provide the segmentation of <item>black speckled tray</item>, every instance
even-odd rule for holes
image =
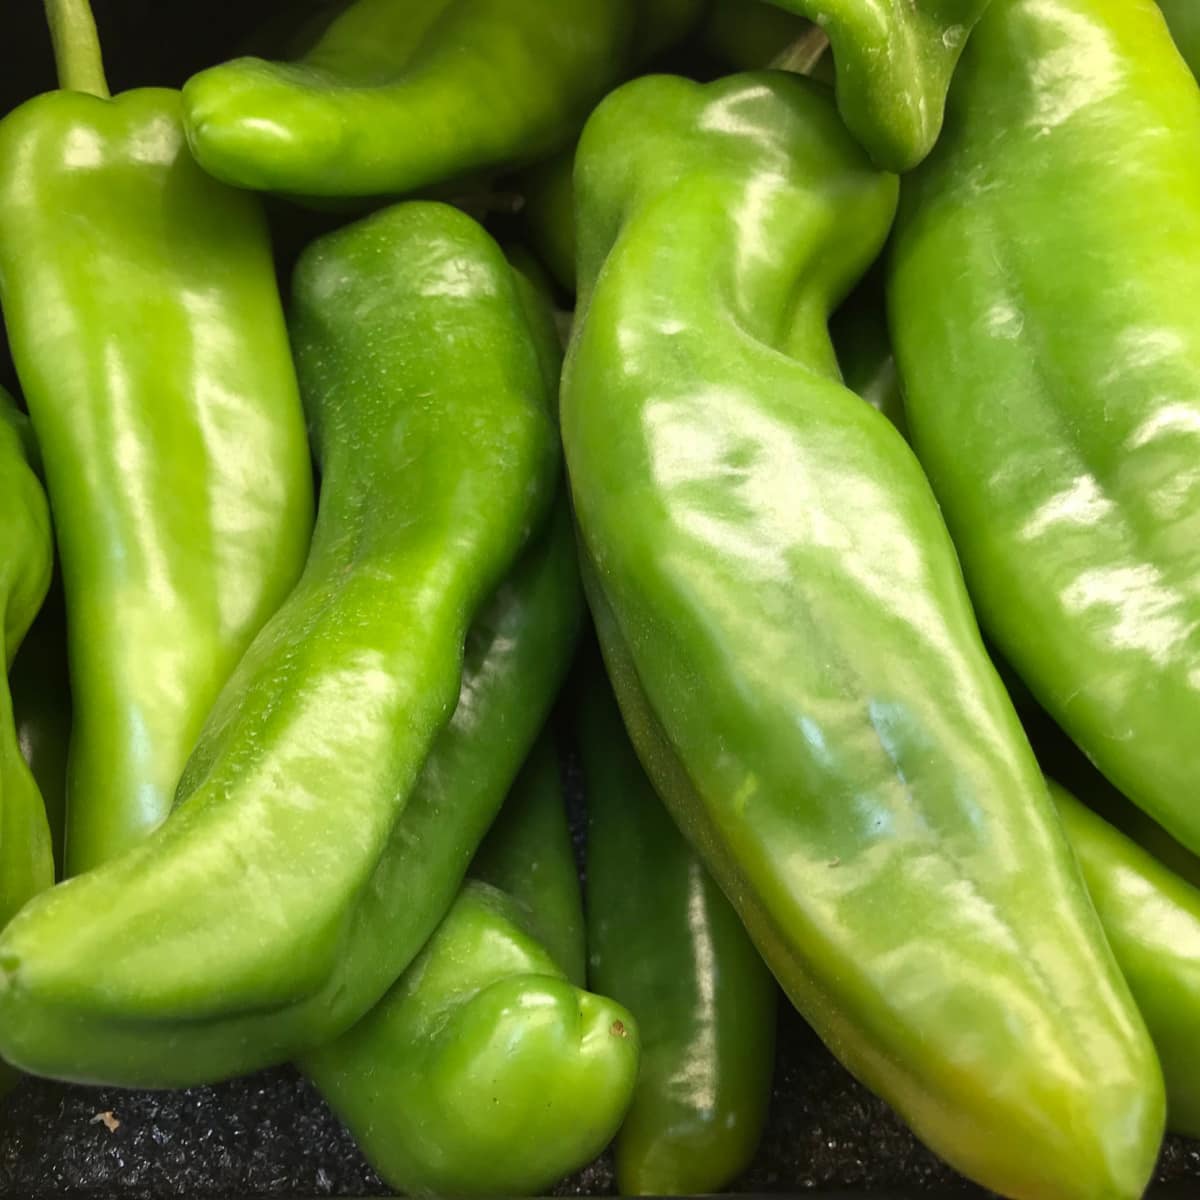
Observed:
[[[69,1193],[118,1198],[182,1195],[370,1196],[387,1192],[311,1086],[289,1068],[218,1086],[179,1093],[140,1093],[70,1087],[27,1079],[0,1107],[0,1195],[56,1195]],[[851,1079],[790,1009],[781,1016],[776,1087],[768,1128],[756,1162],[732,1190],[745,1193],[816,1192],[827,1200],[839,1195],[983,1197],[925,1150],[880,1101]],[[1169,1139],[1160,1162],[1158,1179],[1173,1184],[1162,1196],[1200,1196],[1200,1143]],[[604,1157],[559,1187],[559,1195],[608,1194],[614,1189],[611,1163]]]
[[[143,1093],[70,1087],[30,1078],[0,1103],[0,1195],[114,1197],[275,1195],[299,1197],[379,1195],[387,1191],[311,1086],[289,1068],[226,1084],[179,1093]],[[836,1063],[799,1017],[785,1005],[780,1020],[777,1077],[769,1124],[757,1159],[733,1190],[742,1194],[816,1192],[826,1200],[866,1194],[899,1198],[920,1195],[983,1197],[922,1147],[882,1103],[859,1085]],[[297,0],[243,0],[235,5],[196,0],[92,0],[104,40],[109,78],[114,90],[147,84],[177,85],[197,68],[227,57],[251,28],[297,4]],[[53,85],[50,49],[39,0],[0,0],[0,112]],[[1160,1161],[1155,1197],[1200,1197],[1200,1144],[1169,1138]],[[604,1157],[561,1185],[559,1195],[605,1194],[614,1190],[611,1163]],[[14,384],[0,328],[0,384]]]
[[[116,1200],[167,1195],[371,1196],[387,1191],[312,1086],[292,1069],[284,1068],[217,1086],[174,1094],[71,1087],[28,1078],[0,1106],[0,1196],[82,1194]],[[786,1002],[780,1012],[776,1077],[768,1127],[754,1164],[732,1190],[742,1194],[814,1192],[827,1200],[843,1195],[985,1197],[923,1147],[882,1102],[860,1085],[841,1067]],[[1200,1196],[1200,1143],[1171,1138],[1165,1146],[1156,1178],[1182,1196]],[[607,1194],[615,1189],[611,1162],[605,1156],[559,1186],[560,1196]],[[578,851],[583,828],[582,782],[575,756],[568,753],[563,771]]]

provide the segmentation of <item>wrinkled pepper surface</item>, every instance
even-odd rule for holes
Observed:
[[[838,106],[846,125],[880,167],[894,171],[908,171],[922,161],[933,147],[941,129],[947,92],[963,47],[991,0],[773,0],[780,8],[813,21],[829,36],[835,65]]]
[[[982,625],[1043,706],[1116,786],[1193,851],[1200,851],[1200,766],[1192,749],[1200,708],[1200,309],[1194,300],[1200,253],[1200,92],[1174,48],[1153,0],[996,0],[972,37],[951,93],[946,129],[935,153],[907,182],[891,260],[890,317],[912,439],[947,516]]]
[[[1166,1082],[1169,1128],[1190,1137],[1200,1137],[1200,890],[1177,875],[1054,782],[1050,788],[1108,938],[1158,1050]]]
[[[638,1021],[642,1044],[642,1062],[634,1102],[615,1143],[618,1189],[625,1195],[698,1195],[721,1190],[749,1165],[761,1138],[772,1087],[777,987],[734,911],[672,821],[646,777],[629,742],[608,683],[598,663],[584,670],[576,726],[589,802],[587,870],[590,986],[626,1005]]]
[[[389,840],[398,831],[401,855],[434,854],[405,842],[407,805],[432,749],[459,706],[469,726],[476,706],[462,691],[464,643],[470,626],[547,513],[557,477],[556,440],[543,368],[514,274],[495,243],[470,218],[446,205],[415,203],[386,210],[317,241],[301,258],[294,277],[292,338],[323,483],[312,550],[298,586],[254,642],[221,695],[180,784],[180,801],[167,822],[122,858],[47,893],[0,937],[0,1053],[42,1074],[141,1086],[176,1086],[239,1074],[340,1034],[377,1002],[416,952],[378,914],[410,881],[387,877]],[[528,563],[535,593],[557,571],[555,542]],[[476,752],[459,738],[436,769],[447,773]],[[503,590],[492,636],[507,617]]]
[[[0,297],[14,360],[39,442],[53,510],[67,605],[75,717],[69,762],[67,869],[72,875],[93,868],[133,844],[167,816],[185,763],[214,700],[248,644],[293,585],[303,564],[311,526],[311,463],[265,223],[254,198],[217,184],[197,167],[186,149],[178,92],[143,88],[109,99],[85,0],[50,0],[64,90],[31,99],[0,122]]]
[[[43,489],[30,462],[35,455],[28,423],[7,394],[0,388],[0,608],[3,618],[5,676],[0,681],[0,930],[30,898],[55,881],[51,835],[38,786],[20,750],[7,677],[15,655],[41,608],[53,570],[53,542],[49,509]],[[11,1071],[0,1061],[0,1094],[15,1080]]]
[[[899,1112],[930,1146],[968,1176],[1011,1197],[1138,1197],[1155,1162],[1163,1121],[1163,1083],[1149,1038],[1104,939],[1040,773],[1002,684],[984,650],[949,536],[917,460],[891,423],[841,385],[827,317],[882,247],[896,206],[897,180],[871,168],[821,88],[793,75],[761,73],[700,85],[660,76],[615,91],[588,121],[576,159],[580,302],[564,380],[561,420],[590,601],[626,724],[652,782],[724,890],[790,997],[843,1062]]]
[[[591,1161],[610,1142],[631,1102],[638,1073],[638,1028],[626,1008],[580,988],[585,950],[580,891],[553,748],[543,741],[517,784],[456,902],[421,955],[379,1005],[349,1033],[303,1059],[304,1067],[389,1185],[409,1195],[540,1195],[561,1178]]]
[[[1195,76],[1200,76],[1200,5],[1194,0],[1158,0],[1158,4],[1168,23],[1174,42]]]

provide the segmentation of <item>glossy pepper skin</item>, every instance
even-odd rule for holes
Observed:
[[[781,9],[816,22],[829,37],[835,62],[838,107],[848,128],[880,167],[893,171],[909,171],[926,157],[939,136],[948,88],[966,41],[991,0],[781,0],[773,0]]]
[[[80,91],[56,91],[31,100],[0,121],[0,296],[12,351],[42,453],[55,524],[67,605],[75,714],[69,766],[67,872],[90,870],[134,844],[165,818],[208,711],[250,641],[295,583],[307,552],[312,506],[310,456],[266,228],[256,200],[209,179],[193,162],[185,145],[178,92],[144,88],[110,99]],[[76,64],[63,57],[64,78]]]
[[[625,1195],[697,1195],[721,1190],[749,1165],[760,1140],[770,1099],[773,1069],[777,987],[735,912],[672,821],[641,768],[600,665],[586,665],[575,723],[589,802],[587,873],[590,986],[626,1005],[638,1021],[642,1042],[642,1062],[634,1102],[615,1143],[618,1189]]]
[[[566,817],[559,763],[552,739],[544,735],[535,745],[512,790],[499,821],[479,848],[471,868],[471,875],[513,898],[526,911],[529,929],[572,984],[582,987],[587,982],[587,945],[579,873]]]
[[[983,1185],[1015,1197],[1136,1197],[1150,1175],[1163,1125],[1162,1079],[1148,1037],[1109,952],[1029,746],[980,639],[949,537],[918,462],[891,424],[841,385],[826,320],[885,240],[896,200],[896,179],[873,170],[820,88],[792,75],[758,73],[703,86],[661,76],[626,85],[600,105],[585,130],[576,161],[580,301],[563,386],[563,434],[592,610],[627,727],[652,782],[734,906],[787,993],[846,1066],[893,1105],[933,1149]]]
[[[1200,714],[1200,472],[1196,453],[1200,414],[1200,308],[1193,301],[1200,255],[1200,95],[1151,0],[995,0],[969,44],[951,93],[946,130],[931,160],[907,181],[890,266],[890,324],[904,385],[910,433],[955,538],[981,623],[1036,698],[1118,788],[1193,851],[1200,850],[1200,773],[1192,745]]]
[[[553,746],[544,738],[523,770],[458,899],[417,961],[371,1014],[344,1037],[306,1057],[303,1065],[389,1185],[408,1195],[542,1195],[558,1180],[592,1160],[613,1137],[632,1099],[638,1068],[638,1028],[625,1007],[581,990],[585,945],[581,895]]]
[[[0,389],[0,612],[3,618],[5,676],[0,681],[0,928],[4,927],[28,899],[54,882],[54,869],[50,830],[36,782],[23,757],[15,728],[8,676],[15,655],[35,619],[49,587],[53,563],[53,544],[49,509],[44,492],[32,466],[33,444],[28,424],[6,392]],[[14,1082],[13,1073],[0,1061],[0,1094]]]
[[[1200,76],[1200,6],[1193,0],[1158,0],[1158,4],[1168,23],[1174,42],[1195,76]]]
[[[638,1059],[636,1025],[623,1007],[573,986],[550,954],[526,931],[520,906],[491,886],[470,881],[415,964],[375,1010],[344,1037],[306,1058],[304,1068],[357,1139],[367,1158],[389,1185],[410,1195],[536,1195],[599,1155],[618,1127],[634,1091]]]
[[[1158,1050],[1167,1088],[1169,1128],[1190,1137],[1200,1137],[1200,890],[1182,879],[1053,781],[1049,785],[1111,946]]]
[[[567,142],[627,61],[633,26],[633,4],[624,0],[359,0],[340,13],[301,59],[287,64],[246,57],[199,72],[183,88],[188,134],[197,161],[215,176],[237,186],[317,197],[398,195],[479,171],[538,159]]]
[[[303,255],[294,275],[292,338],[322,477],[320,509],[309,560],[295,590],[255,641],[223,692],[188,765],[171,819],[123,857],[46,895],[0,938],[0,1053],[43,1074],[140,1086],[175,1086],[237,1074],[292,1055],[345,1029],[377,1001],[408,960],[382,959],[361,991],[340,973],[352,931],[377,898],[368,889],[431,751],[459,702],[467,630],[548,511],[557,476],[556,439],[542,364],[512,271],[495,243],[470,218],[446,205],[416,203],[391,208],[319,240]]]

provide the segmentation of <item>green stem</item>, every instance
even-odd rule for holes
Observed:
[[[99,38],[89,0],[45,0],[45,10],[51,34],[60,88],[67,90],[85,92],[107,99],[110,94],[105,74]]]
[[[820,27],[813,25],[776,56],[769,64],[771,68],[785,70],[804,75],[809,75],[823,56],[829,45],[828,37]]]

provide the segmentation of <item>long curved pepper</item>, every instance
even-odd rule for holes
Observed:
[[[617,1185],[624,1195],[699,1195],[720,1191],[750,1164],[761,1139],[772,1089],[778,988],[731,906],[665,810],[637,760],[599,662],[580,672],[581,695],[575,721],[588,801],[587,878],[590,986],[628,1006],[638,1021],[642,1042],[642,1063],[633,1105],[615,1141]]]
[[[217,695],[250,642],[296,582],[307,552],[312,520],[312,469],[266,223],[255,198],[217,183],[197,167],[185,145],[179,92],[142,88],[109,99],[87,0],[48,0],[63,89],[30,100],[0,121],[0,297],[12,352],[43,457],[65,588],[74,714],[68,781],[67,872],[75,875],[96,867],[138,842],[170,812],[182,771]]]
[[[310,557],[295,590],[256,639],[223,691],[184,774],[177,806],[159,829],[116,861],[47,893],[0,937],[0,1053],[43,1074],[129,1085],[174,1086],[216,1079],[287,1058],[346,1029],[376,1002],[419,947],[400,942],[384,956],[375,938],[358,952],[376,959],[369,969],[346,970],[346,957],[386,898],[375,885],[431,753],[462,702],[464,648],[470,629],[545,519],[558,479],[557,440],[544,364],[513,271],[492,239],[471,219],[447,205],[416,203],[389,209],[314,242],[295,271],[292,336],[322,476],[320,509]],[[531,564],[540,572],[557,561],[552,546]]]
[[[1200,890],[1176,874],[1053,781],[1049,787],[1111,945],[1154,1040],[1164,1072],[1168,1103],[1168,1124],[1171,1130],[1192,1138],[1200,1137]]]
[[[623,73],[632,51],[634,6],[627,0],[358,0],[340,13],[301,59],[287,64],[246,57],[199,72],[184,87],[184,107],[190,144],[199,163],[215,176],[237,186],[316,197],[399,195],[481,171],[532,161],[557,149],[578,130],[591,107]]]
[[[1195,853],[1200,851],[1200,762],[1193,750],[1200,713],[1200,308],[1195,298],[1200,251],[1200,91],[1174,47],[1154,0],[996,0],[972,37],[951,93],[947,131],[928,163],[906,180],[889,266],[890,320],[912,441],[947,517],[981,623],[1038,701],[1120,791]]]
[[[789,996],[842,1061],[899,1112],[927,1144],[970,1177],[1010,1197],[1077,1200],[1139,1196],[1153,1168],[1164,1123],[1163,1083],[1151,1042],[1105,940],[1026,737],[980,638],[950,538],[918,460],[888,420],[842,385],[827,327],[829,315],[880,251],[896,208],[897,180],[872,168],[821,87],[786,73],[756,73],[703,85],[651,76],[614,92],[588,121],[576,159],[580,300],[563,384],[562,427],[590,603],[626,724],[656,788],[704,859]]]

